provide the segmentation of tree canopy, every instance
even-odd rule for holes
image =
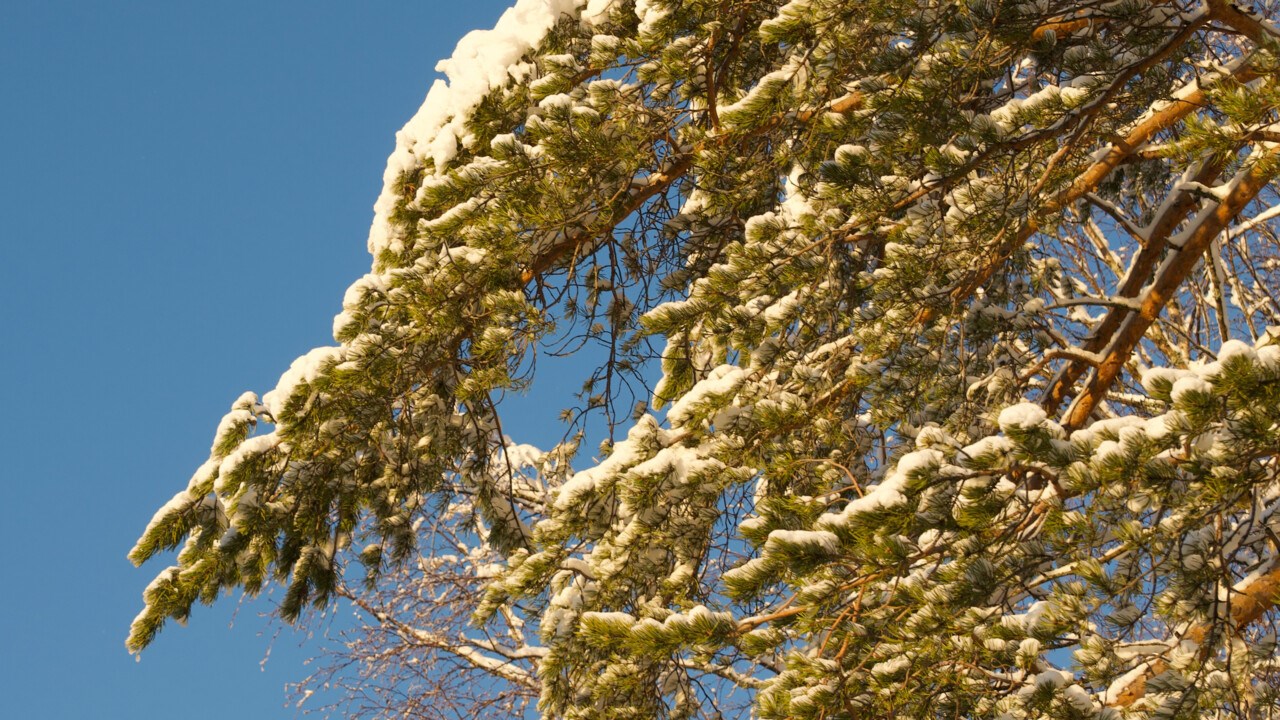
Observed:
[[[270,393],[241,395],[218,426],[208,460],[148,525],[129,557],[139,563],[176,548],[176,560],[148,586],[127,646],[141,652],[164,626],[228,591],[283,587],[279,616],[291,622],[344,597],[366,618],[331,680],[352,690],[348,713],[421,717],[536,714],[568,718],[906,718],[1273,717],[1280,707],[1275,603],[1280,592],[1280,196],[1280,94],[1274,9],[1211,0],[518,0],[493,29],[465,36],[391,154],[369,239],[373,268],[347,291],[331,345],[299,357]],[[562,443],[538,449],[503,431],[512,398],[543,381],[538,359],[579,356],[582,393],[564,399]]]

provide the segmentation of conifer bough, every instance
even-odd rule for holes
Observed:
[[[147,589],[127,646],[140,652],[166,623],[231,590],[283,589],[278,613],[292,623],[344,597],[363,620],[311,684],[339,689],[331,707],[366,716],[901,718],[1271,717],[1280,707],[1276,625],[1280,583],[1280,193],[1276,7],[1211,0],[1058,1],[950,0],[518,0],[493,29],[465,36],[390,157],[369,240],[374,268],[347,291],[330,346],[298,358],[271,393],[242,395],[219,425],[209,459],[151,521],[129,557],[138,563],[175,548],[178,557]],[[540,450],[503,431],[513,396],[542,380],[535,360],[561,354],[584,357],[583,393],[565,399],[563,441]]]

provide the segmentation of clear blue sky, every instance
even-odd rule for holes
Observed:
[[[171,626],[136,664],[122,642],[146,584],[161,565],[134,570],[124,555],[154,510],[179,488],[206,455],[216,421],[243,389],[268,390],[295,356],[329,340],[331,321],[346,286],[369,268],[364,241],[393,134],[422,102],[436,63],[467,29],[492,26],[507,0],[315,2],[74,2],[6,0],[0,4],[0,274],[5,342],[0,361],[6,407],[0,418],[4,520],[0,524],[4,587],[0,604],[0,718],[289,718],[281,685],[304,673],[297,638],[280,637],[263,672],[258,668],[268,644],[256,606],[245,605],[229,630],[235,599],[196,613],[189,628]]]

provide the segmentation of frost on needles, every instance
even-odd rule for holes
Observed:
[[[164,625],[229,592],[278,588],[281,618],[316,623],[318,609],[349,602],[360,618],[299,694],[352,717],[909,718],[1269,717],[1280,705],[1275,628],[1280,581],[1280,230],[1276,5],[1201,1],[518,0],[492,30],[466,35],[418,112],[397,136],[368,240],[374,267],[347,291],[331,345],[299,357],[270,393],[242,395],[218,426],[209,459],[150,522],[130,556],[137,564],[174,549],[177,557],[147,588],[127,645],[140,652]],[[539,449],[508,433],[512,397],[545,380],[538,361],[566,353],[582,358],[581,394],[563,398],[563,442]]]

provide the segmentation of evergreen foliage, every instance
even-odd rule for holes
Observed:
[[[367,620],[317,682],[350,690],[339,704],[350,715],[612,718],[1263,718],[1280,711],[1276,628],[1280,582],[1280,203],[1280,34],[1266,19],[1277,9],[1212,0],[519,0],[494,31],[467,36],[419,113],[398,136],[370,235],[373,270],[348,290],[329,346],[298,358],[271,393],[242,395],[218,427],[208,461],[150,523],[129,557],[138,564],[174,548],[178,559],[147,588],[127,646],[140,652],[166,623],[234,589],[284,588],[279,613],[291,623],[343,597]],[[504,400],[538,382],[536,358],[562,352],[598,358],[566,412],[563,443],[538,450],[504,433]]]

